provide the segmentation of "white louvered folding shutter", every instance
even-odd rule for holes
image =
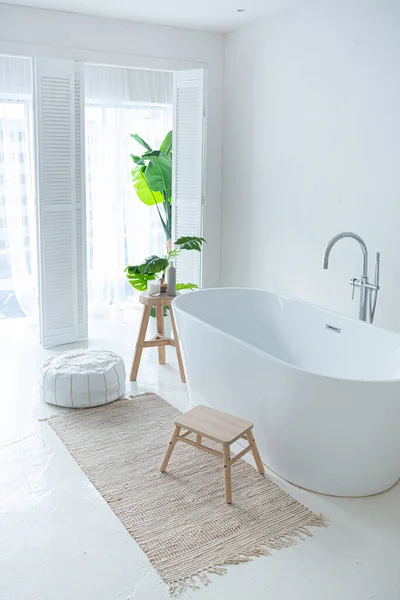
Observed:
[[[45,347],[73,342],[85,335],[87,323],[85,303],[86,255],[84,250],[86,234],[84,230],[85,213],[84,176],[82,141],[83,135],[81,114],[84,108],[80,86],[81,79],[76,77],[76,69],[80,67],[72,61],[36,58],[35,63],[35,98],[37,165],[37,184],[39,244],[39,274],[41,341]]]
[[[76,149],[75,153],[76,171],[76,214],[77,236],[77,265],[78,287],[78,314],[79,338],[88,338],[88,307],[87,284],[87,254],[86,219],[86,200],[85,153],[85,120],[84,111],[85,103],[84,80],[84,65],[81,63],[75,63],[75,135]]]
[[[202,236],[202,201],[203,171],[203,144],[205,112],[204,107],[204,69],[174,72],[173,164],[173,242],[181,236]],[[193,283],[201,286],[201,254],[196,251],[188,251],[181,254],[176,260],[177,278],[178,283]]]

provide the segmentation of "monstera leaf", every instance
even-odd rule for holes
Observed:
[[[152,255],[145,260],[144,264],[139,267],[142,273],[147,274],[157,274],[163,272],[168,268],[169,264],[168,259],[164,257],[160,257],[156,255]]]
[[[177,291],[186,290],[191,290],[198,289],[198,285],[191,283],[177,283],[176,285],[176,289]]]
[[[125,269],[125,273],[130,284],[138,291],[146,291],[148,281],[156,279],[157,275],[161,274],[168,268],[169,262],[166,257],[160,257],[156,255],[152,255],[146,259],[141,265],[127,266]]]
[[[125,270],[126,276],[131,286],[138,291],[143,292],[147,290],[147,285],[148,281],[156,279],[156,274],[145,274],[139,271],[139,267],[135,266],[128,266]]]
[[[189,236],[183,236],[178,239],[175,243],[176,248],[180,251],[185,250],[195,250],[200,252],[202,248],[202,244],[206,241],[203,237]]]

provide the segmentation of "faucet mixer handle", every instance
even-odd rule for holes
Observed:
[[[352,278],[350,281],[350,285],[352,285],[352,300],[354,300],[355,295],[355,291],[356,283],[357,279],[356,278]]]

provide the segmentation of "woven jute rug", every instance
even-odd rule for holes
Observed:
[[[324,517],[315,514],[291,497],[266,477],[260,476],[251,465],[240,459],[232,468],[233,504],[227,505],[224,500],[224,480],[221,460],[210,454],[189,446],[177,443],[166,473],[162,474],[159,467],[173,430],[173,421],[178,411],[156,395],[144,394],[100,407],[76,411],[65,416],[51,417],[48,422],[79,465],[141,548],[167,585],[172,596],[189,587],[195,588],[210,582],[209,573],[225,574],[227,565],[246,562],[258,556],[269,554],[271,549],[278,549],[291,546],[299,540],[311,535],[309,527],[325,525]]]

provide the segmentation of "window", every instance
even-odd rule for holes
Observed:
[[[87,286],[92,314],[111,305],[123,308],[126,302],[132,303],[134,292],[127,282],[124,271],[125,265],[139,263],[150,253],[165,253],[165,240],[156,207],[144,206],[136,196],[131,179],[132,163],[130,153],[144,152],[131,137],[130,133],[138,133],[153,146],[158,146],[172,126],[172,102],[174,79],[176,92],[181,89],[175,112],[174,139],[176,168],[173,173],[177,190],[174,222],[177,235],[201,235],[201,214],[203,98],[203,73],[201,69],[177,74],[85,65],[67,59],[35,58],[35,107],[37,126],[36,154],[38,198],[37,207],[40,224],[40,328],[42,344],[46,346],[72,342],[87,335]],[[0,233],[3,257],[2,272],[10,273],[10,281],[21,306],[19,284],[27,291],[34,279],[35,225],[32,188],[30,141],[30,96],[21,97],[18,91],[9,95],[2,104],[22,112],[11,128],[0,127],[2,162],[0,168],[3,183],[0,189],[0,206],[5,216]],[[197,282],[200,269],[193,261],[182,262],[179,256],[178,272],[187,273],[187,282]],[[0,64],[0,93],[2,89],[2,70]],[[85,137],[82,126],[85,120]]]
[[[144,205],[137,197],[131,180],[132,160],[130,155],[144,152],[143,148],[129,135],[137,132],[153,147],[158,147],[172,126],[172,75],[104,67],[87,67],[86,72],[86,107],[85,111],[86,159],[86,186],[89,308],[91,313],[112,305],[122,308],[136,297],[136,293],[126,280],[124,269],[125,265],[141,263],[149,254],[165,254],[165,236],[160,223],[156,208]],[[162,95],[164,89],[166,102],[153,102],[155,91]],[[134,101],[139,95],[143,101]]]

